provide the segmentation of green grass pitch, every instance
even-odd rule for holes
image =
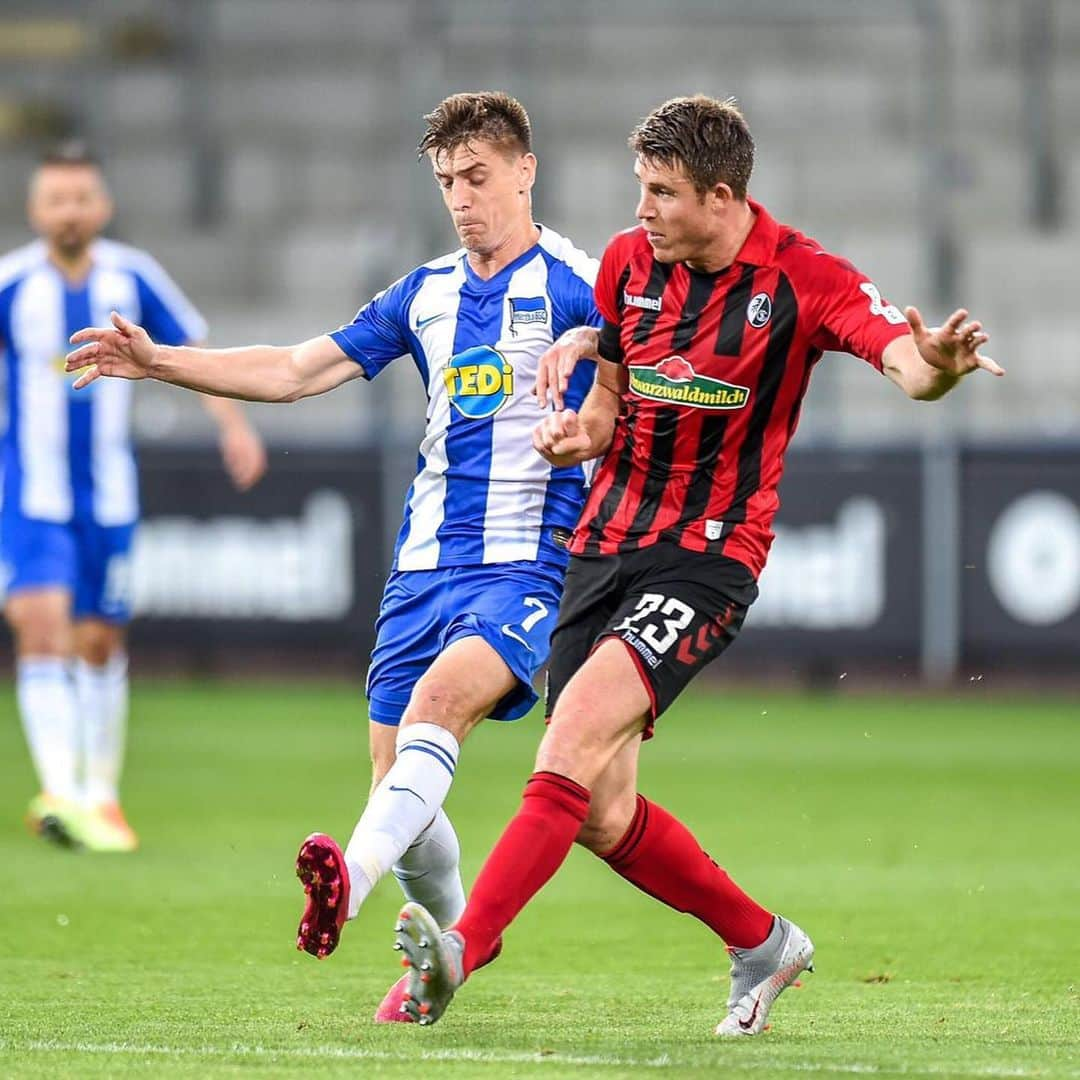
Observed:
[[[400,972],[390,947],[398,887],[384,881],[332,958],[320,963],[293,950],[302,892],[292,873],[297,842],[317,827],[346,840],[366,791],[365,726],[359,693],[349,687],[138,684],[125,801],[144,846],[135,856],[87,856],[56,850],[24,833],[20,816],[34,788],[9,689],[4,697],[0,741],[0,1076],[356,1076],[844,1076],[1080,1077],[1080,704],[1074,699],[997,699],[977,689],[952,699],[701,691],[679,702],[643,755],[642,789],[687,820],[713,856],[763,902],[796,918],[816,940],[818,972],[779,1000],[770,1031],[757,1039],[722,1043],[711,1036],[727,992],[726,957],[706,929],[639,893],[580,850],[508,933],[504,957],[469,983],[441,1023],[430,1029],[369,1023],[377,1001]],[[448,807],[462,838],[468,882],[516,804],[541,728],[536,714],[516,725],[488,725],[467,745]]]

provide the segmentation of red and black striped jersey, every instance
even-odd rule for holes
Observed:
[[[825,350],[848,351],[881,369],[884,347],[909,330],[903,314],[883,299],[871,279],[793,228],[776,222],[757,202],[749,202],[757,220],[732,265],[715,273],[696,272],[684,264],[659,263],[641,227],[618,234],[605,249],[595,287],[596,304],[605,321],[600,356],[626,365],[629,383],[611,445],[595,473],[591,492],[569,548],[576,555],[596,555],[630,551],[667,539],[690,550],[728,555],[759,575],[769,550],[784,455],[793,434],[812,369]]]

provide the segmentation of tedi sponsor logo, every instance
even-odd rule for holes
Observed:
[[[748,388],[697,374],[691,364],[683,356],[675,355],[661,361],[654,366],[632,366],[629,370],[630,390],[638,396],[709,410],[732,410],[744,408],[751,394]]]
[[[486,345],[469,348],[451,358],[443,372],[445,387],[452,404],[462,416],[471,419],[483,419],[493,415],[513,396],[514,382],[513,366],[496,350]]]

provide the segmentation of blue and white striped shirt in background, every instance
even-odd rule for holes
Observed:
[[[76,377],[62,371],[70,334],[84,326],[107,324],[112,309],[138,323],[160,344],[177,345],[204,340],[207,327],[202,317],[156,261],[143,251],[110,240],[97,240],[91,247],[92,268],[84,281],[72,285],[48,259],[45,242],[37,241],[0,258],[0,346],[5,354],[7,378],[7,424],[3,444],[3,499],[16,500],[24,517],[63,524],[77,518],[107,526],[128,525],[138,518],[137,479],[130,432],[130,381],[104,378],[77,392],[71,388]]]

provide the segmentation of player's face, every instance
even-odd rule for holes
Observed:
[[[531,222],[531,190],[535,177],[536,158],[533,154],[516,152],[485,142],[475,142],[432,156],[433,170],[460,241],[469,252],[487,256],[497,251]]]
[[[721,223],[717,210],[717,193],[711,191],[701,195],[681,167],[674,168],[639,157],[633,167],[641,188],[636,215],[645,230],[657,260],[664,263],[687,262],[692,265],[706,261],[707,253],[718,237]]]
[[[92,165],[42,165],[31,182],[28,204],[28,215],[32,226],[50,245],[69,257],[78,255],[101,233],[111,216],[112,206],[99,169]]]

